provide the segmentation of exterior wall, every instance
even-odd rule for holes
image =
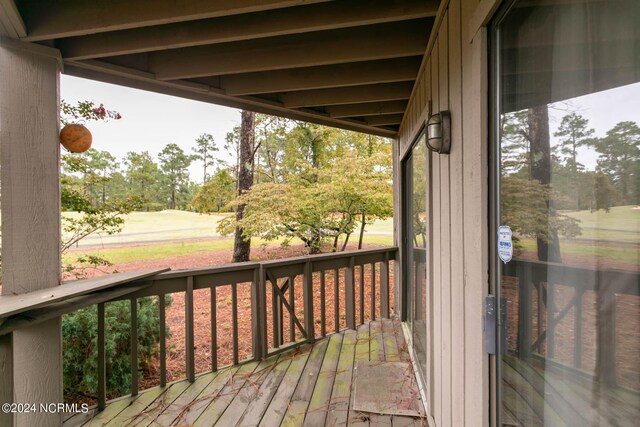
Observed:
[[[484,298],[488,293],[488,177],[487,140],[488,78],[486,29],[482,27],[498,2],[494,0],[444,0],[436,22],[436,28],[425,57],[395,148],[395,192],[398,196],[395,207],[397,245],[402,248],[402,216],[400,199],[401,161],[424,125],[430,113],[450,109],[452,120],[452,145],[450,155],[432,154],[431,187],[432,206],[431,267],[428,280],[431,287],[431,301],[426,301],[432,314],[432,323],[427,325],[429,345],[426,392],[431,422],[438,426],[474,426],[489,425],[490,401],[489,359],[484,350],[482,323]]]

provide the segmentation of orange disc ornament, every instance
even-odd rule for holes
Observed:
[[[69,151],[75,153],[81,153],[86,151],[91,147],[92,141],[92,134],[84,125],[78,124],[66,124],[60,133],[60,143]]]

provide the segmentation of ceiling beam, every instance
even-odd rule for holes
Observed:
[[[413,81],[416,77],[422,59],[421,55],[415,57],[378,61],[372,61],[316,67],[283,70],[260,73],[251,73],[223,76],[221,78],[221,86],[228,94],[237,96],[255,94],[306,90],[394,82]]]
[[[26,27],[18,10],[13,0],[0,0],[0,35],[7,36],[13,38],[21,38],[26,36]]]
[[[20,9],[28,30],[26,41],[38,41],[65,37],[76,36],[150,26],[247,13],[322,2],[329,0],[245,0],[223,1],[197,0],[182,1],[168,0],[121,0],[99,1],[71,0],[62,1],[40,0],[23,0]]]
[[[336,88],[289,92],[282,95],[281,100],[286,107],[291,108],[347,104],[388,101],[409,99],[414,84],[411,80],[406,82],[389,83]]]
[[[287,8],[247,14],[178,23],[60,39],[56,41],[56,47],[60,49],[64,58],[75,60],[188,47],[294,34],[392,22],[435,16],[438,6],[438,0],[406,0],[390,2],[386,0],[369,0],[364,8],[361,0],[347,0],[337,2],[314,4],[307,6]]]
[[[403,114],[392,114],[388,115],[383,115],[367,117],[365,120],[368,125],[373,126],[396,125],[398,125],[402,123]]]
[[[362,121],[332,118],[316,113],[306,111],[287,109],[280,104],[252,97],[232,97],[217,89],[187,82],[177,81],[167,82],[154,80],[152,75],[134,70],[95,61],[65,61],[64,73],[75,76],[143,90],[235,108],[311,122],[329,126],[387,137],[397,137],[397,132],[393,130],[374,127]]]
[[[403,57],[424,54],[432,20],[427,18],[399,23],[384,24],[296,35],[285,36],[156,52],[150,54],[150,71],[154,73],[159,80],[171,80],[209,76],[324,65]]]
[[[336,118],[371,116],[393,114],[397,113],[400,114],[405,112],[408,102],[404,100],[398,101],[380,102],[340,105],[332,106],[324,108],[331,118]]]

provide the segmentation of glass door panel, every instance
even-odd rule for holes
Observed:
[[[498,202],[494,227],[509,226],[513,234],[513,260],[496,261],[497,292],[507,300],[506,345],[499,366],[499,389],[501,425],[632,426],[640,419],[640,9],[638,0],[593,1],[589,0],[562,1],[530,0],[513,2],[494,28],[497,52],[495,64],[497,159]]]
[[[428,165],[429,153],[423,136],[417,141],[405,163],[405,206],[407,230],[406,252],[407,256],[406,264],[407,290],[407,320],[411,329],[413,349],[422,378],[426,379],[427,365],[427,317],[428,289],[427,272],[428,258],[427,254],[429,230],[428,215]]]

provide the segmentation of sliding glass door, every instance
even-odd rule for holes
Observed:
[[[428,293],[428,258],[429,218],[429,163],[430,153],[427,148],[424,135],[415,144],[404,163],[404,205],[406,233],[405,249],[406,257],[405,263],[406,281],[406,307],[407,321],[411,330],[414,355],[423,380],[427,379],[427,309],[429,300]]]
[[[506,344],[497,367],[497,407],[502,426],[636,426],[640,419],[640,4],[639,0],[573,1],[519,0],[506,5],[492,30],[494,101],[494,232],[500,235],[496,242],[494,269],[496,294],[506,299]]]

